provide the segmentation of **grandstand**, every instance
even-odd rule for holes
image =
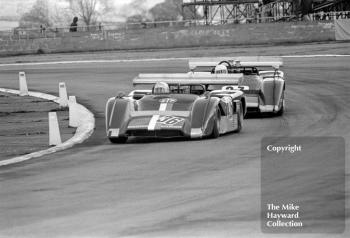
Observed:
[[[323,11],[324,12],[332,12],[337,11],[335,12],[346,11],[350,11],[350,1],[348,0],[314,0],[312,6],[312,11],[315,12]]]
[[[348,0],[314,0],[311,6],[311,10],[308,14],[310,20],[324,20],[343,19],[350,19],[350,1]]]
[[[188,1],[184,0],[182,5],[183,11],[187,8],[193,14],[190,16],[190,20],[199,20],[203,19],[205,22],[205,24],[209,24],[222,23],[220,24],[231,23],[237,21],[241,19],[248,19],[256,17],[256,10],[259,0],[239,0],[235,1],[229,0],[224,1],[218,0],[190,0]]]
[[[192,14],[188,20],[201,20],[205,22],[205,24],[223,24],[228,23],[265,22],[282,21],[299,20],[310,14],[321,12],[333,12],[328,16],[333,14],[335,19],[337,16],[334,12],[343,12],[350,11],[350,1],[346,0],[183,0],[182,8],[190,10]]]

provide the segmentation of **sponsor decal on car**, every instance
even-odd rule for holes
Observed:
[[[163,98],[158,101],[161,103],[173,103],[177,102],[177,99],[171,98]]]
[[[174,116],[165,116],[155,115],[150,118],[139,118],[132,120],[128,126],[128,129],[142,129],[155,130],[165,128],[180,129],[182,128],[185,121],[185,118]]]
[[[147,129],[148,126],[151,118],[143,117],[139,118],[136,118],[132,119],[128,126],[128,129]]]
[[[160,127],[173,128],[182,128],[183,125],[185,120],[184,118],[173,116],[160,116],[157,122],[158,125],[159,123]]]

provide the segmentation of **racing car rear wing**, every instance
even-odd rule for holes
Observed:
[[[213,67],[217,66],[220,62],[225,61],[229,62],[232,66],[241,67],[271,67],[278,68],[282,66],[283,66],[283,61],[281,57],[277,57],[257,56],[253,56],[249,57],[228,57],[210,58],[190,59],[189,62],[189,66],[190,70],[194,70],[198,67]]]
[[[216,74],[198,73],[192,74],[194,73],[181,73],[177,74],[140,74],[132,80],[134,85],[145,84],[154,84],[158,82],[164,82],[170,84],[191,84],[214,85],[237,85],[239,80],[243,78],[243,74]]]

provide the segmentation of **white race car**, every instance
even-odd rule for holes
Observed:
[[[282,115],[285,109],[285,90],[286,86],[284,73],[279,69],[283,64],[282,58],[273,57],[238,57],[234,58],[203,58],[188,61],[190,69],[193,74],[201,73],[205,72],[209,74],[243,74],[243,78],[235,85],[229,85],[222,89],[235,89],[240,88],[245,94],[247,102],[247,106],[248,112],[269,112],[274,113],[277,115]]]

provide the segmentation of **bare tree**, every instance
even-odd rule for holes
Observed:
[[[183,13],[182,10],[182,6],[183,0],[165,0],[157,4],[150,8],[149,4],[143,0],[136,0],[125,6],[132,10],[127,11],[123,11],[129,22],[140,22],[145,20],[166,21],[174,21],[185,18],[188,19],[191,14],[190,10],[185,8]]]
[[[162,21],[174,21],[183,18],[187,19],[192,14],[190,13],[188,8],[184,9],[184,13],[182,10],[182,5],[183,1],[181,0],[165,0],[165,1],[158,4],[149,10],[150,12],[153,16],[155,20]]]
[[[99,17],[104,14],[111,10],[112,8],[109,0],[68,0],[71,8],[72,12],[82,19],[82,20],[89,29],[89,25],[95,24],[98,18]]]
[[[127,19],[128,22],[139,22],[152,20],[151,19],[152,16],[149,13],[148,8],[147,1],[141,0],[134,0],[129,3],[124,5],[121,10],[120,13],[120,15]]]
[[[32,7],[28,12],[24,12],[21,16],[19,22],[20,27],[37,27],[40,25],[49,26],[53,23],[50,22],[48,11],[47,1],[45,0],[36,0],[36,1]]]

